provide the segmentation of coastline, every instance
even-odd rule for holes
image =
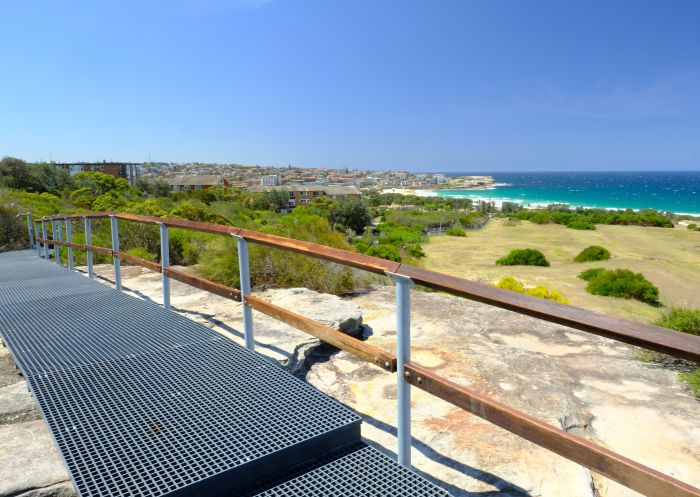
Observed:
[[[473,194],[476,192],[486,190],[496,190],[498,186],[508,186],[508,184],[498,183],[487,187],[481,187],[468,189],[450,190],[425,190],[402,188],[390,188],[381,190],[380,193],[391,193],[405,195],[413,195],[421,197],[438,197],[469,198],[473,200],[494,202],[496,208],[501,209],[503,202],[508,202],[518,204],[523,208],[533,210],[545,208],[549,205],[565,203],[566,202],[548,201],[527,201],[520,199],[514,199],[506,197],[484,197]],[[570,208],[598,209],[607,210],[624,210],[629,209],[635,211],[643,210],[646,208],[620,207],[567,203]],[[700,217],[700,213],[669,211],[676,215]],[[438,191],[466,192],[464,194],[440,195]]]

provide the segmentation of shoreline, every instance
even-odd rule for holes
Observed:
[[[470,192],[463,195],[440,195],[434,190],[395,188],[383,189],[379,193],[391,193],[405,195],[413,195],[421,197],[437,197],[468,198],[473,200],[494,202],[495,205],[499,210],[504,202],[514,203],[525,209],[529,209],[533,210],[545,208],[549,205],[556,204],[566,204],[573,209],[580,207],[586,209],[619,210],[625,210],[629,209],[635,211],[645,210],[645,208],[598,206],[551,201],[527,201],[505,197],[500,198],[482,197],[470,193],[485,190],[495,190],[497,186],[505,186],[505,184],[495,184],[490,187],[482,187],[470,189],[450,190],[453,191],[461,191]],[[687,216],[700,217],[700,213],[668,211],[653,209],[662,212],[671,212],[676,215]]]

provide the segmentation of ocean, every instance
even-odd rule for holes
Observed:
[[[700,171],[677,171],[675,172],[592,172],[476,173],[444,173],[449,176],[482,175],[492,176],[496,183],[492,188],[483,190],[441,190],[433,193],[438,195],[492,200],[497,202],[510,201],[533,207],[556,203],[567,203],[573,207],[578,206],[598,208],[635,209],[650,208],[682,214],[700,215]]]

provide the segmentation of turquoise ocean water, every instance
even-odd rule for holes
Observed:
[[[624,208],[639,209],[650,208],[675,212],[700,215],[700,170],[677,172],[632,172],[510,173],[445,173],[450,176],[477,175],[488,175],[493,177],[496,183],[493,188],[484,190],[444,190],[436,192],[437,195],[463,197],[501,201],[512,201],[531,206],[545,205],[552,203],[565,203],[575,206],[603,208]]]

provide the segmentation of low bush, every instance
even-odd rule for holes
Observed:
[[[547,288],[540,285],[534,287],[528,288],[520,281],[511,276],[500,279],[496,285],[497,287],[526,294],[527,295],[545,299],[566,304],[569,304],[569,300],[563,296],[556,290]]]
[[[449,236],[462,237],[466,237],[466,233],[462,229],[454,227],[448,229],[445,233]]]
[[[651,283],[640,273],[634,273],[630,270],[624,269],[607,270],[602,268],[593,268],[582,272],[579,277],[589,282],[586,289],[589,293],[596,295],[616,297],[630,299],[630,298],[653,304],[657,303],[659,295],[658,288]]]
[[[698,336],[700,336],[700,309],[690,310],[692,309],[677,308],[673,308],[659,319],[655,324],[659,326]]]
[[[611,254],[608,250],[600,246],[594,245],[586,248],[577,255],[574,259],[575,262],[582,262],[601,261],[610,259]]]
[[[700,308],[695,310],[680,308],[673,308],[659,319],[655,324],[664,327],[698,336],[700,336]],[[679,380],[687,385],[692,394],[696,397],[700,398],[700,367],[693,370],[679,373]]]
[[[25,248],[28,243],[26,223],[26,218],[22,217],[17,217],[17,210],[12,207],[0,205],[0,252]]]
[[[693,231],[700,231],[700,229],[697,224],[692,223],[688,225],[687,224],[687,229]]]
[[[700,368],[696,368],[695,370],[688,372],[681,372],[679,375],[679,379],[688,386],[692,394],[696,397],[700,398]]]
[[[596,226],[590,222],[578,220],[575,220],[570,222],[566,224],[567,227],[571,229],[584,230],[596,230]]]
[[[586,281],[590,281],[595,278],[599,276],[606,271],[605,268],[591,268],[584,271],[577,276]]]
[[[133,248],[125,251],[130,255],[144,259],[155,261],[157,260],[159,256],[157,254],[150,252],[143,248]]]
[[[413,244],[405,247],[405,252],[410,256],[416,258],[420,258],[425,257],[425,253],[422,250],[422,248],[420,244]]]
[[[529,249],[514,249],[506,256],[496,261],[496,264],[501,265],[518,265],[539,266],[548,267],[550,264],[540,250]]]
[[[378,245],[369,247],[366,253],[368,255],[378,257],[397,262],[401,262],[401,256],[399,250],[395,246],[386,244],[380,244]]]

